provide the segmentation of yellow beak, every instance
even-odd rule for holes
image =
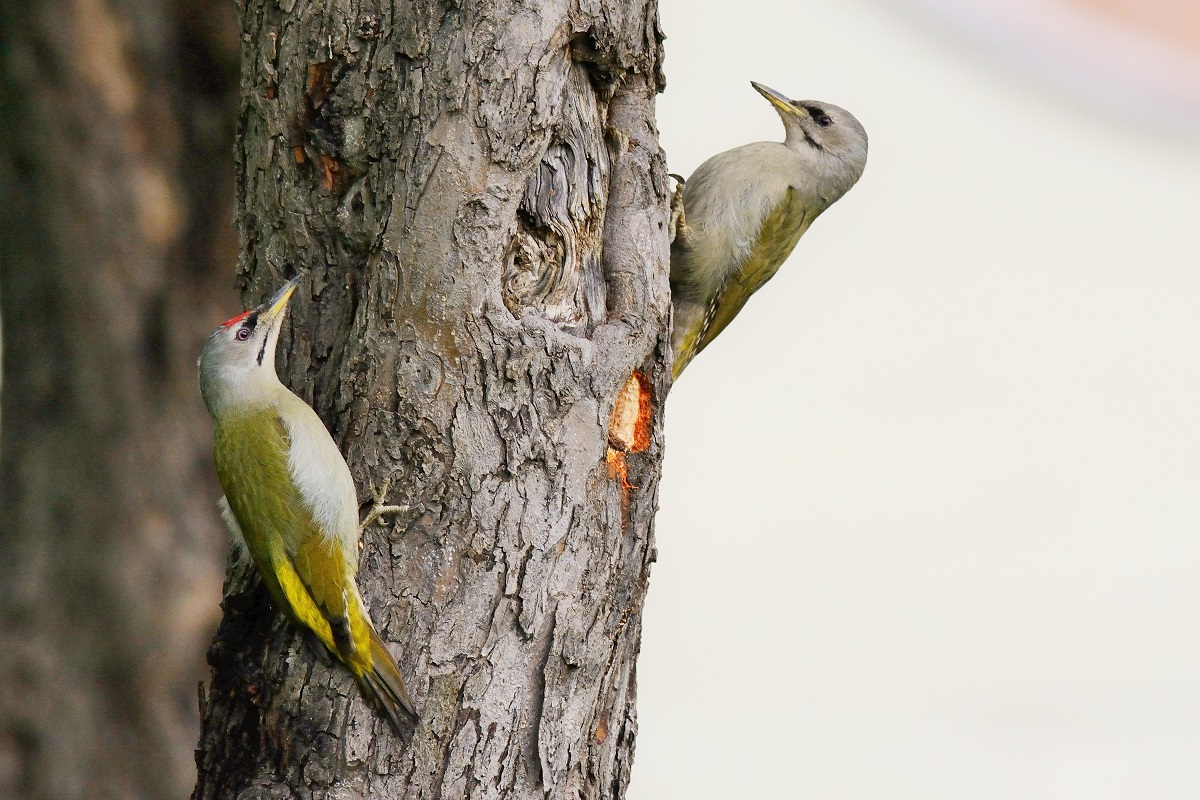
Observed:
[[[270,325],[277,324],[304,273],[301,273],[286,283],[265,303],[260,307],[259,318],[260,322],[265,322]]]
[[[805,110],[792,104],[792,101],[780,93],[764,85],[751,81],[753,88],[758,92],[780,111],[799,116],[808,115]]]

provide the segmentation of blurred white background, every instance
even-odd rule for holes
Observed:
[[[724,798],[1180,799],[1200,794],[1200,127],[1186,93],[1156,84],[1156,68],[1129,67],[1119,85],[1110,79],[1119,48],[1098,46],[1089,25],[1035,41],[989,11],[940,13],[940,3],[873,0],[661,0],[669,85],[659,104],[659,127],[671,170],[686,175],[713,153],[754,140],[783,138],[777,115],[748,85],[753,78],[794,97],[831,101],[856,113],[871,135],[871,155],[863,181],[814,225],[780,273],[682,377],[667,403],[667,455],[639,674],[639,734],[630,800]],[[1188,61],[1186,48],[1151,47],[1142,28],[1128,46]]]

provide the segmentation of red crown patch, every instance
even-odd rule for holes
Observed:
[[[226,330],[238,323],[247,317],[251,313],[250,309],[234,317],[223,323],[220,327],[221,330]]]

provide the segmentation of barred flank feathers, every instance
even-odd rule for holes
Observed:
[[[376,632],[372,628],[370,646],[372,666],[359,677],[358,682],[361,690],[368,701],[386,716],[398,735],[404,738],[412,729],[419,718],[405,689],[398,668],[386,647]]]

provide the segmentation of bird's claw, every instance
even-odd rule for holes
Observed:
[[[402,513],[411,509],[406,505],[389,505],[384,502],[390,490],[392,478],[389,474],[377,491],[372,485],[372,507],[360,525],[360,532],[364,531],[374,523],[386,515],[392,515]]]

